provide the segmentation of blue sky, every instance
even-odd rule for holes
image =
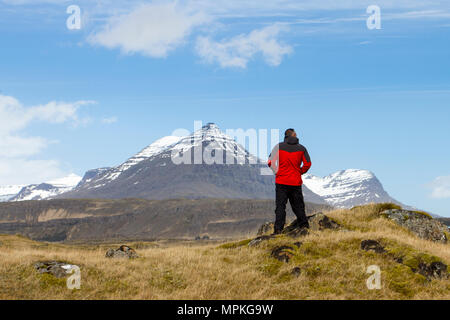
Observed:
[[[21,184],[41,182],[74,172],[80,175],[90,168],[117,165],[155,140],[179,128],[193,129],[193,121],[215,122],[222,128],[265,129],[295,127],[301,134],[301,140],[309,149],[313,162],[311,173],[322,176],[347,168],[367,169],[374,172],[392,196],[405,203],[450,217],[449,119],[450,110],[450,4],[439,1],[353,1],[309,0],[300,2],[291,0],[255,1],[218,0],[168,1],[116,1],[0,0],[0,184]],[[81,8],[81,30],[69,30],[66,25],[68,6],[74,4]],[[366,25],[368,5],[378,5],[381,10],[381,29],[369,30]]]

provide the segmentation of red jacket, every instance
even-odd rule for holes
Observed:
[[[310,157],[306,148],[299,144],[298,138],[292,136],[285,138],[284,142],[283,142],[274,147],[269,157],[268,166],[272,168],[276,176],[276,183],[279,184],[294,186],[301,186],[303,183],[301,176],[309,170],[312,164]]]

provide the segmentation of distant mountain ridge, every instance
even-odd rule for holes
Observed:
[[[71,183],[57,185],[53,182],[23,187],[18,194],[8,199],[11,201],[36,200],[58,198],[100,198],[107,199],[130,198],[140,198],[154,200],[181,198],[193,199],[212,198],[274,199],[274,176],[260,175],[261,169],[268,168],[231,137],[223,133],[215,123],[209,123],[186,137],[168,136],[157,140],[118,166],[94,169],[86,172],[83,178],[73,175]],[[323,178],[308,174],[303,175],[305,200],[312,203],[325,204],[340,208],[347,208],[372,202],[390,202],[401,204],[387,193],[380,182],[372,172],[366,170],[351,169],[339,171]],[[223,153],[223,162],[227,163],[227,154],[236,163],[243,160],[242,164],[175,164],[170,158],[175,154],[183,155],[191,152],[191,160],[195,160],[193,154],[198,147],[204,148],[211,146]]]
[[[25,185],[8,185],[4,186],[0,186],[0,202],[7,201],[13,197],[17,195],[24,186]]]
[[[350,208],[357,205],[372,203],[388,202],[392,203],[401,204],[387,193],[384,189],[381,183],[373,173],[367,170],[351,169],[336,172],[323,178],[308,174],[303,175],[304,184],[312,191],[320,196],[329,204],[338,208]]]
[[[82,178],[75,174],[71,174],[66,177],[47,182],[48,183],[34,184],[22,187],[19,192],[15,195],[7,199],[7,201],[15,201],[36,200],[40,200],[47,199],[71,190],[78,185]]]
[[[246,150],[231,137],[225,134],[215,124],[209,123],[186,137],[166,137],[157,141],[119,166],[109,169],[87,182],[79,185],[71,191],[61,195],[57,198],[101,198],[112,199],[129,197],[156,200],[179,198],[197,199],[202,198],[225,198],[264,199],[273,198],[274,188],[274,176],[262,176],[259,170],[266,166],[258,163],[258,159]],[[172,154],[187,155],[194,160],[194,154],[199,147],[204,148],[213,145],[218,150],[222,150],[224,159],[228,156],[236,164],[188,164],[184,163],[176,164],[172,161]],[[319,203],[324,203],[322,199],[306,189],[309,199]],[[238,160],[243,160],[243,164],[237,164]]]

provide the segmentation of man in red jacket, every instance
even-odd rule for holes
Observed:
[[[305,207],[302,189],[302,175],[310,169],[311,165],[311,159],[305,147],[300,144],[294,129],[287,129],[285,133],[285,137],[284,141],[275,146],[269,157],[268,166],[272,169],[276,176],[276,211],[275,209],[276,219],[274,229],[274,234],[280,234],[284,228],[286,217],[286,206],[288,199],[297,218],[299,228],[308,228],[309,226],[305,211]]]

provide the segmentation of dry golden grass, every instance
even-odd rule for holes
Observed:
[[[360,249],[360,240],[373,239],[381,241],[387,248],[425,254],[437,257],[445,263],[450,265],[450,246],[420,239],[379,215],[379,208],[373,205],[349,210],[334,211],[326,214],[346,227],[347,231],[334,231],[312,232],[308,236],[298,239],[281,237],[262,243],[258,248],[250,248],[243,242],[237,242],[228,249],[213,243],[205,245],[178,243],[133,243],[141,257],[134,260],[109,260],[104,255],[107,247],[114,247],[117,245],[67,245],[35,242],[18,236],[0,236],[0,299],[450,299],[450,279],[428,281],[422,276],[412,272],[410,268],[396,262],[387,255],[365,252]],[[65,281],[37,274],[32,265],[38,260],[61,260],[80,266],[82,279],[81,290],[70,290],[66,288]],[[289,263],[282,263],[270,257],[271,249],[278,245],[291,245],[300,240],[304,245],[293,250],[294,256]],[[369,276],[366,272],[368,265],[377,265],[381,268],[382,290],[367,290],[366,281]],[[299,278],[289,274],[295,266],[300,266],[301,272]]]

